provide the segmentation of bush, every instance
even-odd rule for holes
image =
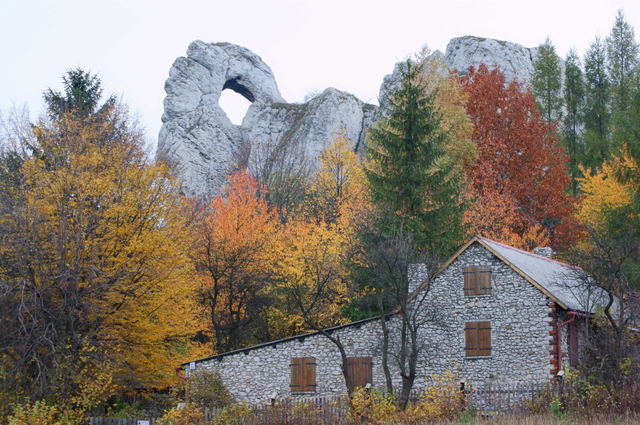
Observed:
[[[8,425],[74,425],[82,422],[82,418],[69,418],[68,415],[62,412],[55,406],[48,405],[43,401],[38,401],[33,404],[29,403],[22,405],[16,405],[13,410],[13,414],[9,418]]]
[[[185,396],[185,401],[202,408],[222,408],[230,405],[234,399],[226,388],[218,371],[198,371],[192,372],[188,380],[184,382]]]
[[[467,407],[467,400],[470,395],[468,391],[462,390],[460,380],[457,373],[447,371],[441,375],[434,375],[430,378],[430,382],[421,396],[418,404],[407,409],[407,413],[413,420],[428,421],[444,419],[452,420],[459,417],[462,412],[466,411]]]
[[[206,425],[205,409],[193,403],[188,403],[180,408],[174,408],[165,413],[156,423],[158,425]]]

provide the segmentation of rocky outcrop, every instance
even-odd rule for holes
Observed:
[[[335,133],[342,132],[357,144],[364,138],[364,129],[372,123],[376,107],[364,103],[352,95],[330,88],[306,104],[288,104],[281,96],[271,69],[256,55],[245,48],[227,43],[207,43],[196,41],[189,45],[186,57],[178,58],[173,65],[165,85],[166,97],[164,102],[165,112],[162,118],[163,124],[159,134],[157,156],[171,164],[183,182],[183,191],[190,195],[200,195],[214,192],[224,184],[229,173],[239,164],[265,161],[265,151],[281,150],[283,145],[295,145],[297,153],[302,153],[313,162]],[[224,89],[234,90],[252,103],[241,125],[233,125],[218,103]]]
[[[447,46],[445,56],[448,66],[452,69],[457,69],[461,75],[465,75],[470,65],[478,66],[481,62],[491,67],[495,65],[502,70],[508,83],[515,78],[524,81],[528,81],[533,70],[533,63],[537,56],[538,48],[526,48],[520,44],[492,39],[470,36],[465,36],[452,39]]]
[[[330,143],[334,135],[342,133],[354,142],[354,150],[363,147],[365,132],[387,108],[388,98],[401,82],[398,64],[393,73],[385,77],[380,90],[380,108],[363,102],[352,95],[331,87],[304,104],[287,104],[279,92],[273,73],[260,57],[245,48],[227,43],[207,43],[195,41],[189,45],[187,56],[176,59],[165,84],[166,97],[164,103],[163,125],[158,138],[157,157],[171,163],[183,183],[183,191],[190,195],[201,195],[214,192],[223,186],[229,173],[239,166],[244,165],[257,170],[285,151],[294,152],[313,166],[323,148]],[[443,60],[449,68],[465,73],[470,65],[477,65],[482,62],[500,67],[509,80],[515,77],[528,81],[537,51],[514,43],[467,36],[451,40],[444,55],[438,50],[431,55],[430,60]],[[252,102],[241,125],[233,125],[219,104],[220,95],[224,89],[233,90]]]

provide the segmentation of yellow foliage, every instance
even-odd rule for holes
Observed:
[[[467,399],[470,393],[461,390],[461,385],[458,373],[447,370],[443,375],[433,375],[424,392],[421,396],[418,404],[409,408],[406,413],[417,420],[428,421],[443,419],[451,419],[457,417],[459,413],[465,410]]]
[[[205,419],[205,411],[204,409],[192,403],[187,403],[179,409],[175,408],[168,411],[159,419],[156,422],[157,425],[205,425],[208,423]]]
[[[13,415],[9,417],[8,425],[73,425],[83,423],[83,419],[74,420],[70,419],[55,406],[48,405],[43,401],[38,401],[33,404],[29,403],[25,405],[19,405],[14,408]]]
[[[43,347],[33,352],[37,356],[51,356],[44,361],[53,371],[62,360],[67,367],[58,374],[48,370],[48,378],[63,386],[70,386],[68,394],[60,387],[57,395],[78,406],[89,406],[110,391],[112,378],[119,384],[159,386],[174,382],[173,368],[180,354],[192,348],[184,331],[194,326],[195,312],[190,300],[192,269],[186,253],[186,206],[178,191],[178,185],[164,164],[147,164],[141,137],[116,107],[106,107],[88,119],[72,113],[63,114],[51,121],[41,120],[33,129],[36,140],[33,155],[26,157],[21,169],[26,184],[16,188],[15,209],[4,214],[0,219],[14,231],[3,235],[3,242],[11,245],[2,253],[16,265],[13,270],[0,270],[0,278],[14,285],[25,285],[21,296],[30,293],[47,293],[48,313],[57,316],[51,322],[59,321],[55,352]],[[14,347],[17,353],[28,345]]]
[[[375,390],[369,390],[362,387],[359,387],[354,390],[350,401],[351,407],[349,414],[349,419],[354,423],[363,423],[375,425],[380,425],[397,423],[398,410],[395,404],[394,396],[390,395],[384,396],[379,392]]]
[[[633,190],[631,186],[627,184],[622,184],[613,176],[616,170],[620,165],[620,161],[613,161],[604,163],[601,170],[592,174],[592,173],[581,167],[581,172],[585,177],[578,179],[582,190],[585,194],[578,206],[576,216],[581,224],[593,228],[599,229],[605,224],[606,214],[612,209],[626,205],[633,201]],[[623,161],[628,164],[634,162],[630,159],[626,157]]]
[[[444,161],[451,161],[461,169],[467,169],[477,158],[477,152],[476,147],[472,140],[473,125],[466,111],[466,106],[468,95],[462,88],[456,74],[450,73],[443,59],[431,57],[427,60],[431,52],[425,45],[418,56],[423,66],[422,78],[427,82],[427,90],[435,93],[434,108],[441,121],[436,133],[446,135],[447,144],[443,147],[445,152]]]

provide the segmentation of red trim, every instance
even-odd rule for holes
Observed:
[[[185,380],[189,379],[183,375],[179,374],[181,373],[179,372],[183,370],[182,367],[175,367],[174,369],[177,377],[178,377],[184,380]]]
[[[577,316],[588,317],[587,314],[570,311],[566,312],[572,317],[570,319],[557,325],[557,354],[556,358],[558,371],[563,370],[562,358],[561,341],[561,329],[563,326],[574,322]]]

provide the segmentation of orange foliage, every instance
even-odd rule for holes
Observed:
[[[567,171],[567,156],[552,134],[547,134],[547,126],[541,119],[532,94],[516,80],[506,85],[503,74],[497,69],[490,69],[482,63],[478,69],[471,67],[467,76],[461,79],[463,86],[469,95],[466,109],[474,124],[473,139],[478,149],[478,160],[469,170],[472,186],[470,192],[476,203],[469,210],[466,217],[474,232],[510,244],[527,249],[548,244],[557,249],[564,249],[576,242],[575,220],[571,217],[575,200],[565,193],[570,181]]]
[[[207,325],[212,331],[217,352],[232,350],[261,341],[260,322],[260,311],[266,302],[264,290],[271,273],[270,261],[273,244],[272,239],[277,229],[277,219],[269,209],[265,200],[258,195],[259,189],[256,179],[248,173],[241,171],[231,176],[225,191],[222,195],[212,197],[195,227],[196,242],[192,254],[201,283],[199,294],[199,299],[207,313]]]

